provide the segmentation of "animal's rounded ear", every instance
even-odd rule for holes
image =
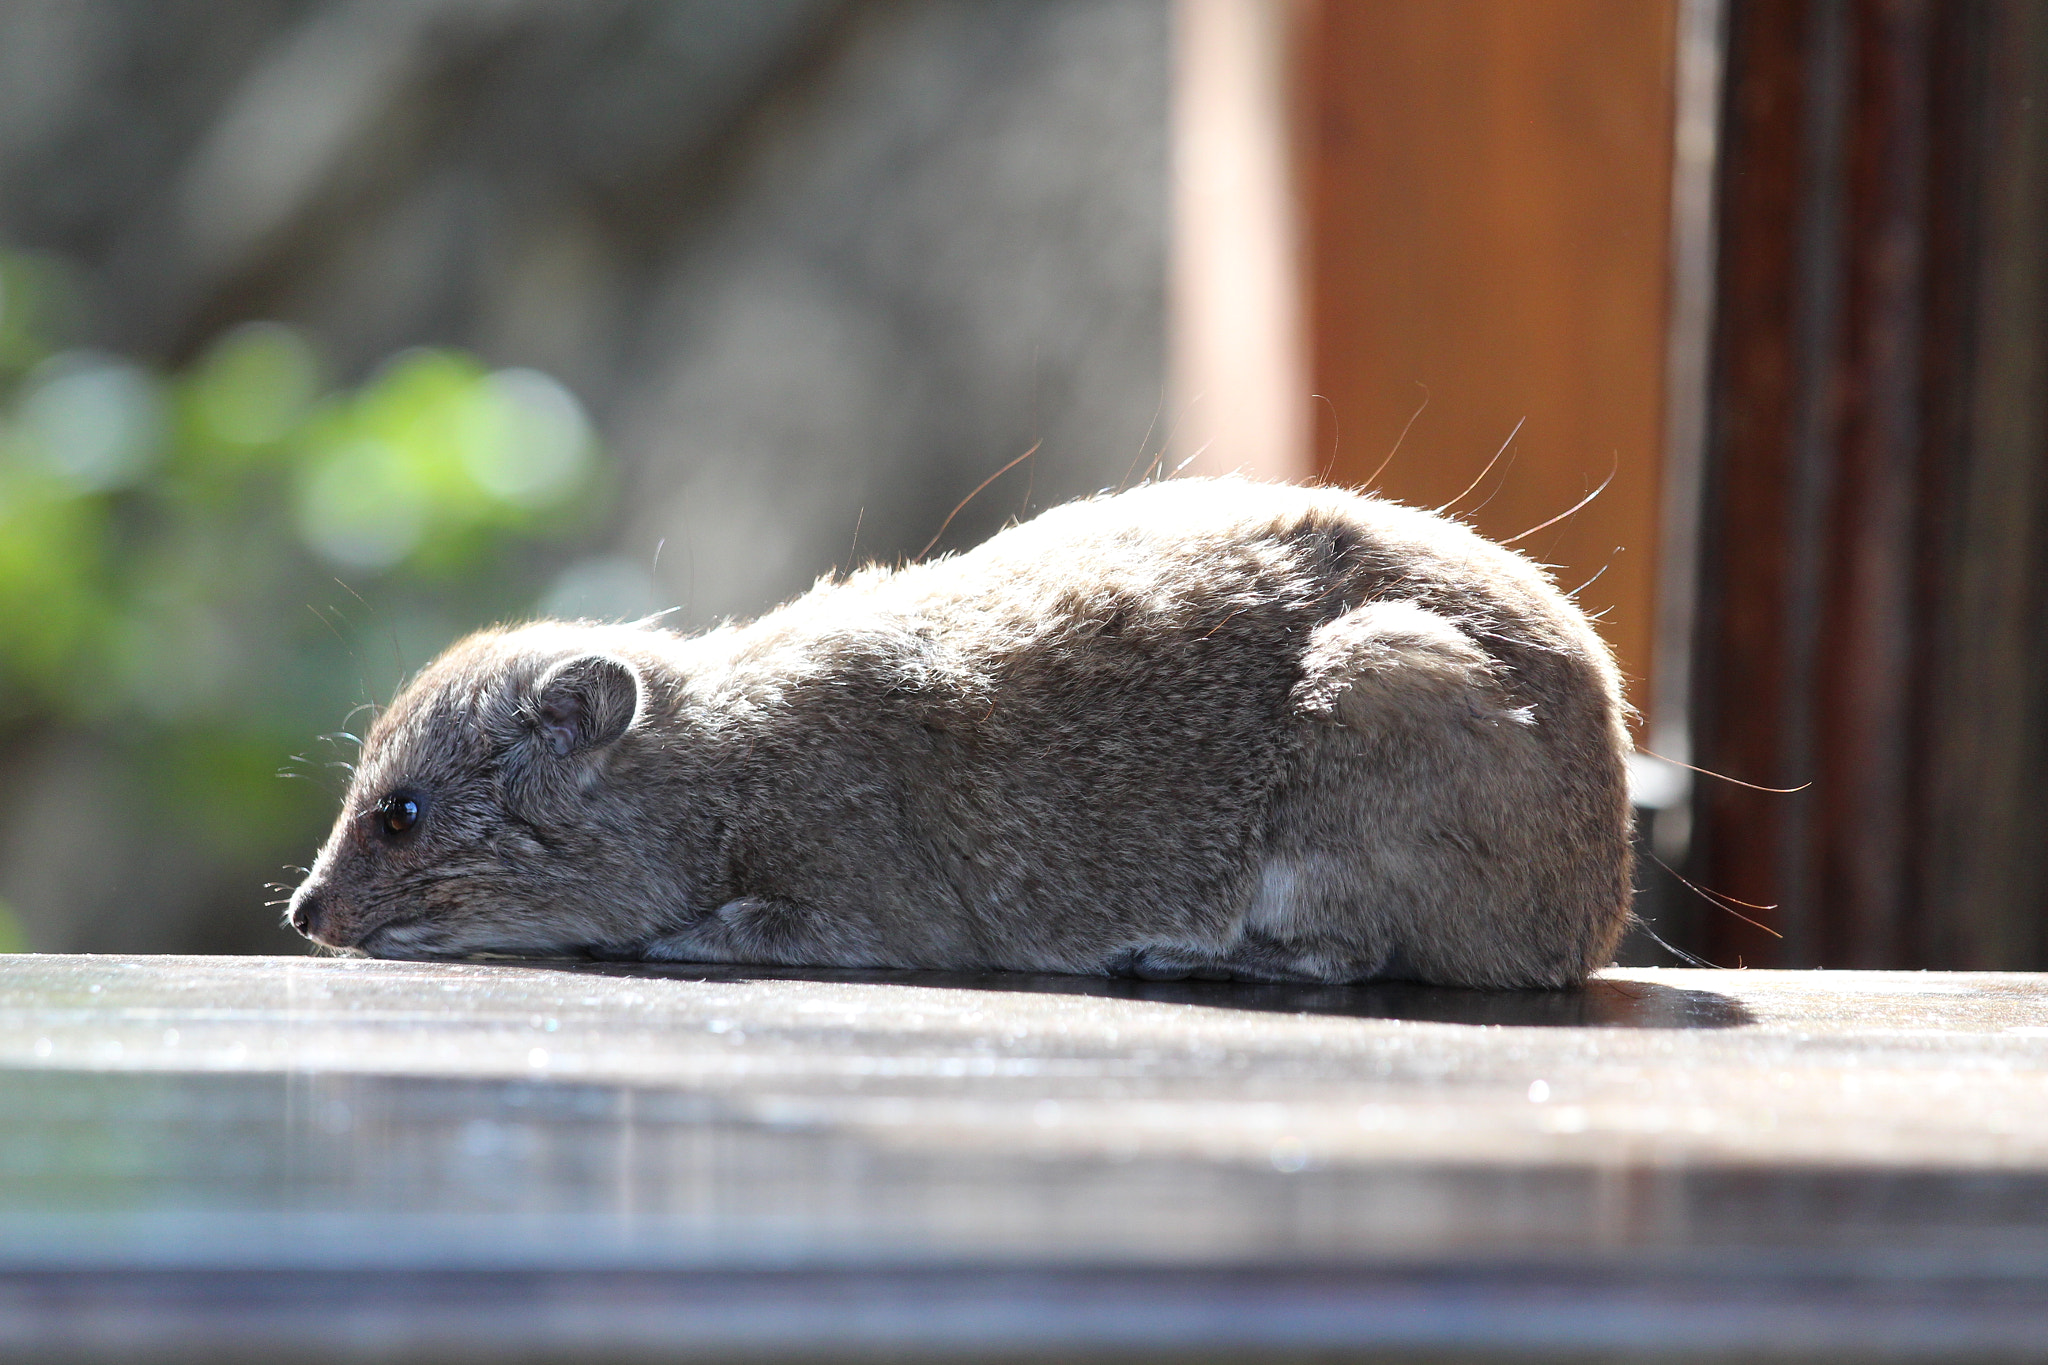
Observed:
[[[551,668],[536,685],[530,715],[533,728],[558,756],[602,748],[618,740],[632,725],[639,711],[641,683],[634,667],[612,656],[591,654],[571,658]]]

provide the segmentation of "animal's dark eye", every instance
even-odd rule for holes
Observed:
[[[394,836],[404,834],[416,824],[422,811],[416,798],[399,794],[394,794],[385,798],[375,810],[376,819],[385,832]]]

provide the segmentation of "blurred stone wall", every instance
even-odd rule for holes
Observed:
[[[916,554],[975,485],[1035,444],[1037,452],[958,514],[941,546],[971,543],[1011,516],[1130,478],[1162,444],[1169,14],[1168,0],[576,0],[211,0],[133,6],[123,0],[16,0],[0,9],[0,247],[45,253],[69,275],[73,340],[157,365],[181,365],[231,325],[260,317],[295,324],[351,380],[408,345],[450,345],[554,375],[583,399],[622,482],[611,519],[546,566],[554,586],[535,606],[603,616],[676,606],[685,625],[760,610],[838,565]],[[42,950],[289,950],[249,872],[154,831],[131,775],[80,736],[0,736],[0,889]]]

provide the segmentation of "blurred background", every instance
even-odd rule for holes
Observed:
[[[309,857],[332,817],[350,741],[402,678],[467,629],[537,613],[626,617],[673,605],[684,627],[763,609],[837,566],[916,552],[982,478],[1037,443],[1029,470],[955,519],[946,542],[972,544],[1009,516],[1129,478],[1163,404],[1171,7],[1156,3],[895,4],[776,0],[242,0],[140,7],[113,0],[9,1],[0,7],[0,386],[0,890],[14,941],[41,950],[299,951],[261,889]]]
[[[1178,471],[1328,479],[1451,510],[1552,565],[1609,632],[1638,706],[1643,916],[1672,947],[1719,964],[2048,968],[2048,719],[2048,104],[2048,23],[2028,0],[240,0],[137,6],[106,0],[0,2],[0,949],[299,952],[265,902],[323,835],[367,709],[464,630],[534,613],[624,617],[668,607],[685,628],[763,609],[837,567],[965,545],[1056,500]],[[1639,934],[1626,961],[1679,960]]]

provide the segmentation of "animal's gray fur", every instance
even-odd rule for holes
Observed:
[[[1569,986],[1609,960],[1629,909],[1630,871],[1622,703],[1610,656],[1583,616],[1531,562],[1435,515],[1336,490],[1188,478],[1061,506],[953,559],[832,579],[759,620],[687,638],[649,626],[543,622],[473,635],[426,669],[375,723],[339,822],[291,906],[319,941],[380,956],[582,954],[661,959],[1343,981],[1385,976],[1489,987]],[[412,830],[387,834],[376,807],[391,792],[413,793],[424,811]]]

